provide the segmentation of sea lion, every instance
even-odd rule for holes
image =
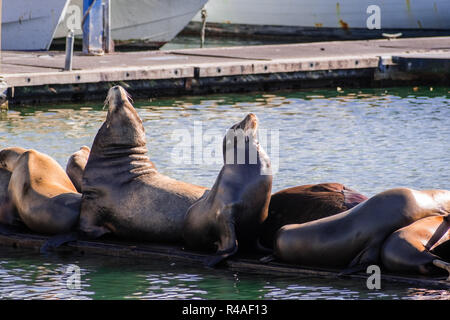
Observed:
[[[308,222],[340,213],[352,208],[363,201],[367,200],[367,197],[339,183],[323,183],[317,184],[303,185],[285,189],[273,194],[270,201],[267,219],[263,223],[263,230],[261,236],[261,244],[268,248],[272,248],[275,234],[282,226],[290,224],[299,224]]]
[[[10,173],[7,169],[0,168],[0,224],[9,225],[13,223],[13,217],[11,213],[11,209],[10,200],[8,194],[8,187],[11,175],[11,171]]]
[[[389,271],[407,273],[417,273],[427,275],[431,275],[440,272],[444,269],[450,273],[450,263],[443,261],[444,257],[440,257],[433,253],[433,249],[450,240],[450,215],[445,216],[433,216],[421,219],[409,225],[398,230],[388,237],[384,243],[381,250],[381,260],[385,268]]]
[[[2,149],[0,152],[0,168],[9,171],[11,174],[15,166],[15,164],[18,159],[23,153],[27,151],[28,150],[20,147],[10,147],[8,148]]]
[[[154,165],[148,158],[144,127],[141,119],[129,100],[128,94],[120,85],[110,88],[105,103],[109,106],[106,119],[95,137],[83,176],[83,193],[79,228],[86,236],[95,238],[108,233],[124,238],[165,243],[174,243],[182,241],[182,229],[184,217],[187,209],[205,193],[206,188],[172,179],[159,173]]]
[[[90,148],[86,146],[81,146],[80,150],[71,155],[68,161],[66,168],[66,172],[69,177],[74,185],[78,192],[82,193],[82,178],[85,167],[88,160],[89,155],[90,151]]]
[[[257,140],[258,120],[254,114],[250,113],[240,122],[232,126],[228,131],[223,140],[223,150],[224,164],[211,190],[201,199],[190,207],[186,214],[183,232],[183,236],[187,247],[206,250],[217,250],[216,256],[206,262],[211,266],[232,255],[237,251],[238,247],[255,248],[261,225],[266,218],[271,191],[272,177],[269,158]]]
[[[11,147],[3,149],[0,153],[0,224],[9,225],[21,225],[19,215],[18,217],[17,211],[12,203],[8,192],[8,188],[12,172],[12,168],[19,156],[27,150],[19,147]]]
[[[18,214],[27,227],[33,231],[46,234],[57,234],[69,232],[76,224],[78,220],[80,210],[81,196],[76,190],[69,178],[59,164],[50,157],[35,150],[25,150],[19,157],[14,151],[8,150],[2,150],[0,153],[0,165],[12,171],[8,188],[8,192],[12,203],[17,210]]]
[[[379,260],[380,247],[385,239],[395,231],[425,217],[443,215],[450,211],[450,191],[442,190],[436,190],[418,191],[406,188],[398,188],[382,192],[344,212],[328,217],[302,224],[287,225],[281,228],[276,235],[274,249],[275,256],[286,262],[319,267],[334,267],[338,268],[349,267],[348,271],[357,271],[369,264],[376,264]]]

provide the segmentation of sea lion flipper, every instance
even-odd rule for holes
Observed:
[[[237,240],[236,240],[234,246],[224,251],[217,251],[217,253],[213,256],[206,258],[205,263],[206,266],[212,268],[216,266],[223,261],[230,257],[236,253],[238,249]]]
[[[276,256],[272,254],[271,254],[267,256],[265,256],[259,259],[260,262],[264,264],[270,263],[271,262],[275,260],[276,260]]]
[[[262,244],[260,236],[256,239],[255,248],[258,253],[265,254],[269,255],[273,253],[273,249],[269,248]]]
[[[433,264],[437,267],[445,270],[449,273],[449,277],[445,280],[448,281],[450,281],[450,263],[448,263],[444,261],[438,259],[434,259],[436,260],[433,260]]]
[[[204,263],[209,267],[213,267],[215,266],[227,258],[233,255],[237,252],[238,248],[238,244],[235,231],[235,226],[233,221],[231,217],[232,208],[226,208],[219,217],[220,238],[217,244],[217,250],[216,254],[212,257],[208,258]]]
[[[360,272],[364,270],[365,271],[370,264],[366,263],[367,264],[358,264],[351,267],[349,267],[341,271],[338,275],[338,277],[343,276],[345,276],[353,274]]]
[[[368,246],[361,251],[351,262],[348,267],[339,273],[339,276],[353,274],[365,270],[370,265],[376,263],[379,251],[379,248],[376,246]]]
[[[103,226],[88,226],[84,225],[82,229],[82,232],[83,236],[89,239],[96,239],[102,236],[103,235],[111,232],[109,229]]]
[[[66,243],[78,240],[78,235],[75,231],[70,233],[57,235],[50,238],[42,245],[40,249],[40,253],[47,253],[49,249],[54,249],[59,247]]]

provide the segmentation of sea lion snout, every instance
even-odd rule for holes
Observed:
[[[109,130],[110,137],[103,136],[102,139],[110,139],[115,140],[117,144],[128,144],[130,141],[132,145],[136,140],[139,140],[138,144],[141,145],[145,144],[144,139],[145,135],[142,121],[131,102],[131,98],[127,91],[122,86],[115,86],[109,89],[105,102],[105,106],[108,105],[108,110],[105,123],[105,130]],[[104,143],[108,144],[109,140]]]
[[[235,130],[237,129],[241,129],[243,130],[245,135],[248,136],[255,136],[258,128],[258,123],[259,123],[258,119],[256,115],[252,113],[250,113],[236,126]]]
[[[107,96],[104,103],[105,106],[108,106],[108,112],[112,112],[116,108],[124,106],[126,103],[130,103],[131,96],[129,94],[124,88],[118,85],[109,89]]]
[[[89,153],[90,152],[90,148],[89,147],[84,145],[85,146],[80,147],[80,151],[86,152]]]

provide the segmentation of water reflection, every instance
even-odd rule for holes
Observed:
[[[382,289],[373,291],[366,289],[364,280],[327,279],[302,276],[298,277],[275,277],[233,272],[226,270],[214,270],[164,261],[148,261],[117,258],[68,256],[64,257],[56,255],[43,256],[32,252],[0,248],[0,299],[309,299],[450,299],[450,293],[445,290],[423,289],[382,283]],[[68,290],[64,273],[68,265],[74,263],[81,267],[81,290]]]

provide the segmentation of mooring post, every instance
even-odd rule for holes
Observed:
[[[65,61],[65,66],[64,70],[67,71],[71,71],[72,69],[73,54],[74,44],[74,34],[73,30],[69,30],[68,34],[66,38],[66,43],[65,54],[66,52]]]
[[[8,92],[8,87],[6,82],[1,74],[2,63],[1,58],[1,33],[2,13],[2,0],[0,0],[0,111],[2,112],[8,110],[8,97],[7,90]]]
[[[201,27],[201,41],[200,48],[202,48],[204,47],[205,39],[206,21],[207,17],[207,11],[205,7],[203,7],[201,11],[202,26]]]
[[[0,0],[0,73],[1,71],[1,67],[2,63],[1,56],[1,33],[2,27],[1,29],[2,19],[2,0]]]
[[[83,0],[83,17],[82,21],[83,37],[83,53],[91,55],[101,55],[104,53],[103,48],[103,23],[102,0]]]
[[[103,10],[103,49],[106,53],[110,53],[113,52],[113,44],[111,34],[111,1],[109,0],[103,0],[102,6]]]

